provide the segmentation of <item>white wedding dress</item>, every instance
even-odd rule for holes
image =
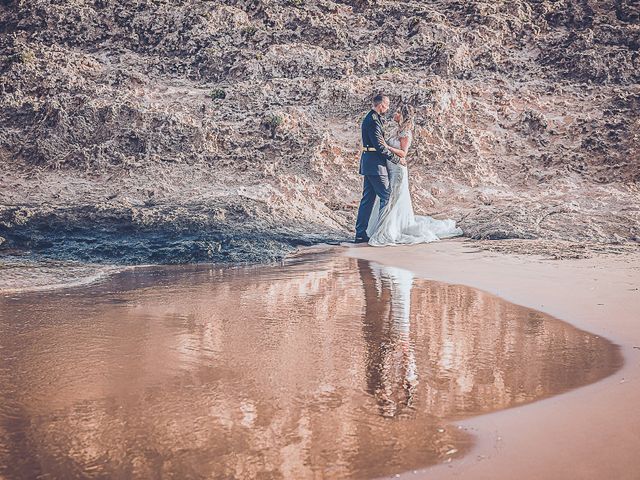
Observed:
[[[410,195],[407,166],[387,162],[390,185],[390,196],[388,202],[380,215],[379,200],[377,196],[371,215],[367,232],[369,238],[369,244],[373,246],[381,246],[424,243],[435,241],[440,239],[462,235],[462,230],[456,226],[454,219],[438,220],[428,216],[415,216]],[[391,147],[400,148],[400,138],[391,138],[388,143]],[[412,137],[410,132],[401,132],[398,137],[408,137],[411,146]]]

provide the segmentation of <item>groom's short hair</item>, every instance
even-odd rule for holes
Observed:
[[[386,96],[386,95],[379,93],[380,94],[376,94],[373,98],[373,106],[376,107],[383,103],[384,99],[389,97]]]

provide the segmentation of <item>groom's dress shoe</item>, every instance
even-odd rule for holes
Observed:
[[[354,243],[358,244],[359,243],[368,243],[369,239],[368,237],[356,237],[354,241]]]

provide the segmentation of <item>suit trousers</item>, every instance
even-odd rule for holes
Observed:
[[[388,201],[390,192],[389,187],[389,179],[388,175],[364,175],[363,188],[363,193],[358,212],[356,224],[356,238],[367,238],[366,232],[373,207],[375,203],[376,196],[380,197],[380,212],[383,209]]]

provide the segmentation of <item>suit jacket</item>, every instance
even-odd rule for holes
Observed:
[[[360,175],[388,175],[386,164],[387,160],[398,164],[400,159],[383,145],[384,133],[382,122],[380,115],[372,108],[364,118],[361,125],[362,141],[363,150],[361,155],[359,171]]]

